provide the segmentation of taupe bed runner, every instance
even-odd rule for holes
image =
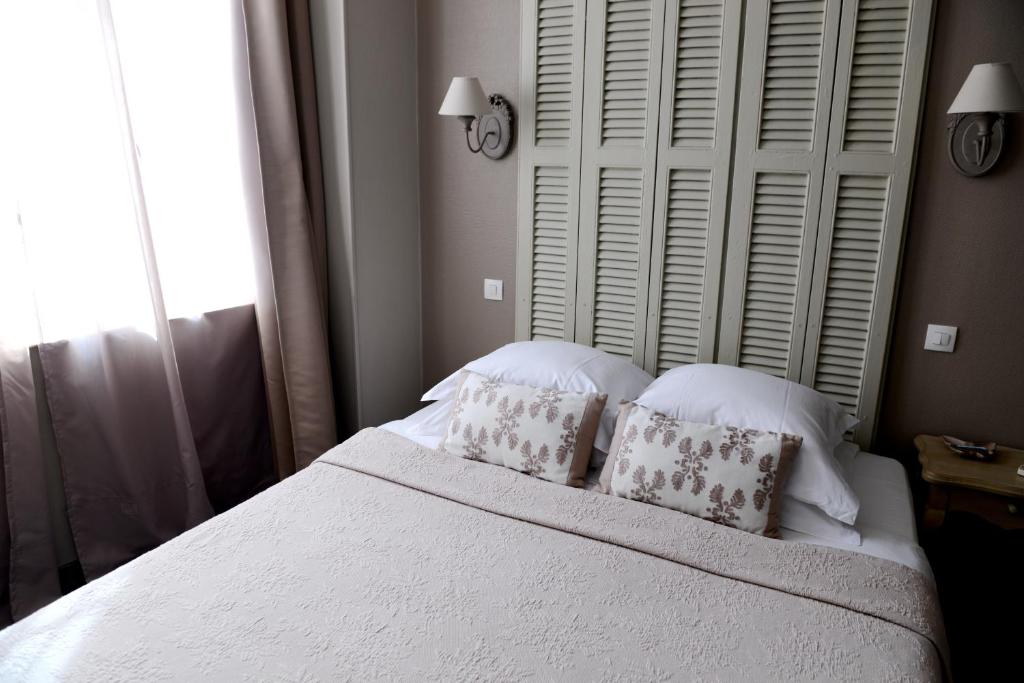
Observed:
[[[392,454],[408,451],[407,439],[381,430],[366,429],[316,461],[350,469],[495,514],[623,547],[722,577],[808,599],[875,618],[904,628],[930,641],[942,661],[944,673],[948,673],[948,647],[938,601],[932,581],[914,569],[889,560],[835,548],[763,538],[660,507],[541,481],[507,469],[453,457],[412,444],[417,452],[414,458]]]

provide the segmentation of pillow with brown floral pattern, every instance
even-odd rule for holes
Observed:
[[[466,370],[460,379],[453,408],[441,448],[452,455],[509,467],[556,483],[579,487],[583,484],[600,418],[607,398],[607,394],[581,393],[506,383]]]
[[[728,426],[716,426],[678,420],[629,402],[620,405],[613,442],[600,480],[600,490],[610,494],[673,509],[745,531],[777,538],[783,486],[791,465],[802,443],[799,436]]]

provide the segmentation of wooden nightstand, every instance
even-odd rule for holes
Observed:
[[[1004,529],[1024,529],[1024,478],[1017,475],[1017,468],[1024,463],[1024,451],[999,446],[994,460],[987,462],[980,462],[962,458],[947,447],[939,436],[918,435],[914,441],[922,468],[922,476],[931,485],[922,523],[927,528],[941,527],[948,511],[956,510],[972,513]]]

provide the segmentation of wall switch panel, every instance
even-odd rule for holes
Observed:
[[[503,298],[503,281],[496,279],[484,279],[484,299],[491,300],[501,301]]]
[[[927,329],[924,350],[944,352],[953,352],[956,340],[958,327],[930,324]]]

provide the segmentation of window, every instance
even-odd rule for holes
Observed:
[[[248,78],[239,39],[240,6],[228,0],[111,1],[109,16],[92,0],[58,0],[46,3],[20,2],[0,4],[0,263],[0,345],[25,346],[124,327],[153,332],[153,297],[163,300],[168,317],[194,316],[204,312],[253,302],[254,290],[249,224],[250,210],[244,164],[252,129],[251,112],[241,104],[248,95]],[[151,236],[155,261],[146,266],[143,235]],[[132,142],[138,158],[138,184],[131,163]],[[122,117],[121,87],[128,115]]]

